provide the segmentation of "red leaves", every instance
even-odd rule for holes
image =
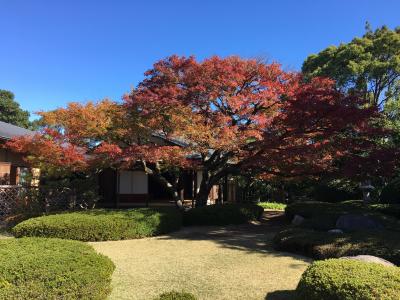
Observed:
[[[80,148],[72,144],[65,144],[62,139],[59,138],[58,133],[56,136],[36,134],[35,136],[25,136],[14,138],[6,143],[6,147],[10,148],[14,151],[26,154],[27,161],[33,165],[41,167],[51,166],[50,167],[56,166],[65,168],[71,171],[76,171],[83,170],[87,167],[87,163],[85,155],[86,151],[82,148]]]
[[[189,167],[194,161],[187,158],[194,154],[201,158],[202,164],[221,173],[226,167],[252,168],[265,174],[292,176],[307,174],[317,174],[333,169],[335,161],[377,146],[369,142],[372,135],[381,136],[384,132],[371,128],[370,121],[377,113],[371,109],[366,109],[362,100],[353,96],[346,96],[337,91],[332,80],[315,77],[311,82],[305,82],[300,74],[284,72],[278,64],[266,64],[256,60],[249,60],[236,57],[219,58],[215,56],[200,62],[191,57],[172,56],[154,64],[153,68],[145,73],[146,77],[129,95],[124,95],[122,105],[108,100],[84,105],[71,102],[67,108],[41,114],[46,125],[43,136],[37,136],[31,140],[15,140],[8,145],[17,151],[31,153],[37,160],[74,169],[113,165],[133,165],[139,160],[151,163],[161,162],[166,166]],[[160,133],[164,138],[156,142],[152,133]],[[183,141],[184,146],[174,143],[173,139]],[[211,155],[213,162],[207,161]]]

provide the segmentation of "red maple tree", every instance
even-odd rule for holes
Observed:
[[[199,62],[193,57],[171,56],[156,63],[136,89],[124,96],[122,104],[106,100],[96,104],[90,103],[86,105],[70,104],[68,108],[42,113],[43,121],[47,130],[56,130],[56,134],[45,134],[29,139],[20,138],[8,143],[14,150],[27,152],[38,161],[65,167],[94,168],[129,166],[135,164],[141,164],[145,171],[169,189],[179,205],[179,185],[180,171],[186,168],[195,168],[202,171],[202,180],[196,198],[197,206],[205,205],[211,188],[227,175],[236,174],[242,170],[251,170],[266,177],[281,176],[316,175],[335,167],[335,162],[352,154],[351,143],[353,139],[371,134],[370,121],[375,115],[373,109],[364,107],[360,99],[344,95],[336,90],[330,79],[316,78],[306,83],[300,74],[283,71],[279,64],[267,64],[257,60],[234,57],[212,57]],[[154,143],[154,134],[166,141],[178,141],[178,143]],[[166,178],[163,171],[173,169],[176,176]],[[358,147],[372,148],[377,145],[359,143]],[[46,153],[49,144],[57,150]]]

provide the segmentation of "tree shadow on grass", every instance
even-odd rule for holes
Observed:
[[[278,291],[270,292],[266,295],[265,300],[292,300],[296,299],[296,295],[295,290],[280,290]]]
[[[273,238],[277,232],[287,225],[284,217],[282,214],[271,219],[265,218],[260,223],[253,224],[222,226],[201,226],[185,227],[179,231],[163,236],[157,237],[157,239],[167,239],[201,241],[212,241],[224,248],[235,250],[245,251],[249,253],[254,253],[263,254],[276,257],[294,257],[302,262],[290,264],[290,268],[299,269],[304,268],[304,262],[309,263],[311,260],[303,256],[282,252],[276,251],[273,246]]]

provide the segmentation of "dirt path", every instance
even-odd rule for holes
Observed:
[[[152,299],[164,291],[177,290],[183,290],[193,293],[200,299],[271,299],[291,299],[290,293],[296,286],[300,276],[309,263],[308,259],[298,256],[275,252],[272,247],[272,239],[275,233],[282,225],[284,221],[282,213],[266,212],[261,222],[246,225],[219,227],[189,227],[168,235],[158,237],[134,240],[91,243],[98,251],[108,256],[113,260],[117,267],[113,277],[113,290],[110,299]]]

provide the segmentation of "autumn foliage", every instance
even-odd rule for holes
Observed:
[[[329,79],[319,78],[306,82],[300,74],[283,71],[279,64],[267,64],[257,60],[234,57],[212,57],[199,62],[193,57],[171,56],[154,64],[153,68],[145,73],[145,79],[131,92],[123,96],[123,103],[104,100],[96,104],[90,103],[85,105],[73,103],[66,108],[41,113],[45,131],[36,137],[16,139],[8,144],[15,150],[30,153],[35,161],[75,169],[114,167],[127,167],[140,163],[149,174],[163,179],[166,185],[176,189],[177,184],[162,177],[162,168],[201,168],[203,176],[196,202],[204,203],[212,186],[229,174],[234,174],[249,169],[263,177],[280,176],[317,175],[335,169],[338,161],[344,161],[353,155],[351,144],[373,134],[385,134],[374,132],[369,123],[377,115],[373,109],[365,107],[359,98],[344,95],[335,89],[335,83]],[[356,142],[357,148],[367,153],[376,144]],[[164,142],[160,144],[155,137],[161,138]]]

